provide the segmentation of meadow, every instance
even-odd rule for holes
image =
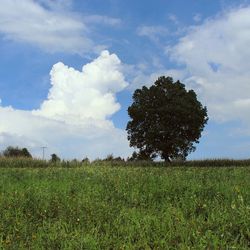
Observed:
[[[250,167],[197,167],[165,167],[161,166],[133,167],[132,163],[125,167],[107,163],[102,166],[97,164],[87,165],[75,164],[67,166],[60,163],[54,167],[45,162],[39,161],[21,161],[9,160],[0,160],[0,249],[250,249]]]

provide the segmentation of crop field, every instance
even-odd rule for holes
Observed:
[[[0,166],[0,249],[250,249],[250,167],[222,167],[218,168],[188,167],[123,167],[99,166],[95,165],[72,168],[30,168],[13,168]]]

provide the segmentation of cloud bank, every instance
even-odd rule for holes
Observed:
[[[221,122],[234,121],[241,121],[248,129],[248,133],[250,136],[250,118],[249,114],[250,106],[250,52],[249,48],[250,40],[250,7],[240,7],[242,8],[232,9],[213,18],[207,20],[200,25],[194,26],[190,28],[185,36],[181,37],[179,41],[175,46],[167,48],[167,54],[171,57],[173,61],[179,64],[185,72],[184,80],[188,87],[193,88],[208,108],[209,114],[211,119]]]
[[[109,117],[119,110],[120,106],[115,97],[116,93],[124,89],[128,85],[121,71],[121,62],[115,54],[111,54],[107,51],[103,51],[99,57],[91,62],[83,66],[82,71],[78,71],[61,63],[54,64],[50,73],[52,85],[47,98],[43,102],[38,110],[27,111],[14,109],[11,107],[0,107],[0,116],[1,120],[0,129],[0,141],[2,146],[12,145],[16,145],[28,147],[37,157],[41,156],[41,146],[48,146],[47,156],[54,152],[65,158],[82,158],[86,155],[91,158],[100,157],[105,157],[108,153],[113,153],[124,157],[129,155],[130,151],[125,131],[115,128]]]

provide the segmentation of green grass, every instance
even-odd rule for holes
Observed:
[[[250,249],[250,168],[245,167],[197,168],[132,167],[84,166],[77,168],[5,168],[1,165],[0,172],[0,249]]]
[[[91,162],[92,163],[87,162],[83,162],[75,160],[69,161],[63,161],[54,163],[50,161],[45,161],[36,159],[16,157],[12,158],[6,157],[0,157],[0,168],[45,168],[52,167],[69,168],[73,168],[87,166],[108,166],[131,167],[198,167],[196,168],[203,167],[250,167],[250,159],[239,160],[229,159],[213,159],[197,160],[177,161],[173,161],[169,163],[163,162],[139,161],[119,161],[113,160],[109,161],[103,160],[98,159]]]

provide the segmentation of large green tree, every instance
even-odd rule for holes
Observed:
[[[133,103],[128,109],[128,113],[131,119],[127,125],[128,138],[130,142],[130,146],[135,147],[139,149],[139,153],[147,156],[152,159],[157,156],[159,156],[166,161],[171,161],[172,159],[179,158],[185,159],[189,153],[195,150],[195,143],[198,143],[200,137],[205,125],[208,121],[207,110],[197,99],[196,93],[192,90],[187,91],[184,84],[179,81],[174,82],[171,77],[162,76],[150,87],[143,86],[142,89],[135,90],[133,97]]]

